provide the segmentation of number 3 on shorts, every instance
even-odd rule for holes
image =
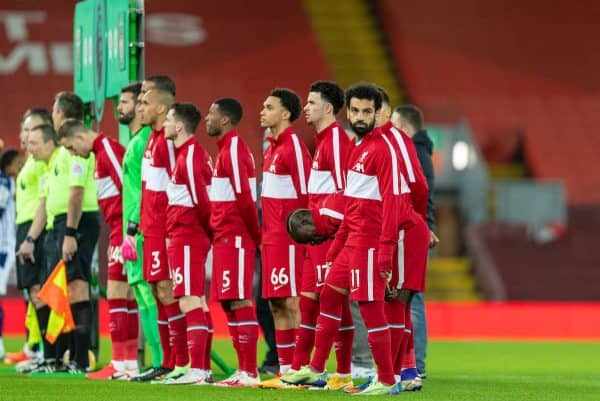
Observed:
[[[158,269],[160,266],[160,261],[159,257],[160,255],[160,251],[152,251],[152,259],[153,257],[152,265],[152,269]]]
[[[276,286],[280,285],[281,286],[287,285],[289,281],[289,277],[287,273],[285,272],[286,268],[282,267],[279,271],[279,273],[277,273],[277,268],[272,269],[271,277],[270,277],[272,285]]]

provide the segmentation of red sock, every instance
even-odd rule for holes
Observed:
[[[383,301],[373,301],[369,302],[360,302],[359,305],[360,312],[366,326],[368,335],[368,342],[375,362],[377,366],[378,380],[387,385],[391,385],[395,384],[392,356],[390,355],[391,345],[390,333],[388,324],[385,318]]]
[[[329,286],[325,285],[321,293],[320,302],[320,312],[317,319],[315,339],[315,351],[312,359],[310,365],[315,371],[322,372],[325,370],[325,365],[330,354],[331,348],[341,323],[342,308],[342,304],[348,302],[348,297],[336,291]]]
[[[292,369],[299,370],[302,366],[309,365],[311,352],[314,346],[316,326],[317,318],[319,314],[319,302],[311,298],[300,296],[299,307],[301,315],[301,322],[299,327],[296,331],[295,347],[292,365]]]
[[[394,372],[401,372],[403,359],[404,359],[404,355],[408,346],[408,339],[409,339],[407,326],[410,325],[412,320],[410,314],[410,309],[408,309],[408,316],[407,313],[407,309],[404,304],[403,310],[405,322],[405,327],[402,331],[402,337],[398,355],[394,362]]]
[[[235,312],[236,320],[238,325],[237,329],[238,333],[238,340],[243,363],[239,369],[253,376],[257,374],[257,353],[258,331],[258,325],[254,305],[244,307],[238,308]]]
[[[109,328],[112,345],[112,360],[117,361],[124,361],[126,356],[126,345],[128,333],[127,324],[128,318],[127,299],[108,299],[109,311]]]
[[[162,366],[172,370],[174,367],[175,360],[171,357],[171,348],[169,339],[170,337],[169,332],[168,319],[164,305],[157,298],[158,320],[158,326],[162,350],[163,350],[163,361]]]
[[[208,328],[205,313],[201,308],[196,308],[186,313],[187,331],[187,347],[190,357],[190,368],[207,369],[205,362],[205,358],[208,335]]]
[[[180,367],[185,366],[189,363],[189,356],[187,346],[187,339],[185,314],[181,312],[178,301],[164,307],[167,313],[170,338],[170,342],[172,350],[175,354],[175,365]]]
[[[406,327],[405,330],[405,345],[403,351],[401,355],[401,364],[400,362],[401,369],[416,368],[416,360],[414,347],[413,326],[412,322],[410,305],[408,305],[405,310]]]
[[[209,310],[205,310],[205,318],[207,323],[208,329],[207,344],[205,352],[205,370],[211,370],[211,358],[212,342],[214,330],[213,327],[212,318]]]
[[[282,366],[291,366],[292,361],[294,352],[295,345],[294,341],[295,333],[295,329],[291,329],[281,330],[275,329],[275,334],[279,365],[280,365],[280,371]]]
[[[334,347],[336,352],[337,368],[337,373],[342,374],[351,374],[352,349],[354,334],[354,324],[349,303],[344,301],[342,304],[342,316],[341,324],[334,342]]]
[[[137,360],[138,332],[139,334],[139,320],[138,313],[137,304],[135,300],[128,300],[128,338],[126,348],[126,360]]]
[[[241,371],[244,363],[243,359],[243,355],[242,355],[240,350],[239,343],[238,326],[235,311],[231,310],[225,312],[227,318],[228,324],[228,328],[233,346],[237,356],[238,360],[238,367]]]
[[[400,374],[402,354],[401,351],[402,343],[404,338],[405,322],[405,306],[400,300],[394,300],[385,303],[385,314],[390,327],[391,347],[391,353],[394,365],[394,374]]]

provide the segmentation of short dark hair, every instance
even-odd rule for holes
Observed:
[[[141,92],[141,88],[142,84],[139,82],[135,82],[137,83],[133,83],[126,86],[121,89],[121,94],[126,93],[131,93],[133,96],[135,102],[137,102],[138,97]]]
[[[304,220],[308,219],[312,219],[312,214],[310,210],[306,209],[296,209],[289,214],[286,220],[286,229],[289,235],[295,242],[302,243],[306,243],[309,241],[304,241],[300,238],[298,238],[297,233],[295,228],[301,225]]]
[[[32,132],[38,130],[42,131],[42,135],[44,142],[53,141],[56,146],[58,143],[58,139],[53,125],[51,124],[43,123],[45,124],[41,124],[34,126],[31,130]]]
[[[176,86],[173,80],[169,76],[165,75],[155,75],[147,78],[145,80],[153,83],[156,89],[163,91],[168,92],[174,97],[176,93]]]
[[[31,116],[35,116],[39,117],[42,121],[44,123],[52,124],[52,116],[50,112],[45,108],[41,107],[33,107],[35,108],[30,108],[26,110],[23,116],[22,121],[26,119]]]
[[[329,103],[333,106],[333,113],[337,114],[344,105],[344,92],[342,88],[336,83],[332,81],[318,80],[311,84],[308,92],[316,92],[320,94],[322,99]]]
[[[380,92],[376,86],[370,83],[364,82],[359,82],[349,87],[346,91],[346,106],[349,106],[352,98],[356,98],[361,100],[365,99],[374,101],[375,111],[379,111],[382,106],[382,96]]]
[[[57,138],[60,140],[66,138],[72,137],[78,132],[87,132],[89,131],[86,125],[82,121],[75,119],[66,119],[63,123],[59,128],[57,132]]]
[[[404,105],[396,107],[393,111],[397,113],[413,127],[416,131],[420,131],[422,129],[424,121],[423,119],[423,115],[421,111],[418,107],[408,104],[410,105]]]
[[[63,112],[65,118],[72,118],[80,120],[83,120],[84,116],[84,105],[82,100],[79,96],[72,92],[62,91],[55,96],[55,100],[59,109]]]
[[[191,103],[175,103],[169,108],[174,110],[174,114],[176,118],[184,124],[185,130],[189,133],[195,133],[195,132],[202,117],[201,113],[195,105]]]
[[[300,99],[297,94],[293,91],[289,89],[285,88],[276,88],[271,91],[270,96],[279,98],[281,103],[284,108],[290,112],[290,117],[289,121],[292,122],[296,120],[300,115],[302,107]]]
[[[380,86],[377,86],[377,88],[380,93],[382,97],[382,102],[387,103],[385,104],[390,105],[390,99],[388,94],[384,88]]]
[[[243,114],[243,109],[240,103],[236,99],[230,98],[222,98],[213,102],[219,107],[220,112],[228,117],[233,125],[237,125],[241,121]]]
[[[0,159],[0,171],[6,173],[6,169],[15,159],[19,157],[19,151],[15,149],[11,148],[7,149],[1,154]]]

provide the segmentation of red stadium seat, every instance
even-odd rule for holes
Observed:
[[[600,203],[600,174],[594,174],[597,156],[594,151],[600,141],[600,53],[584,49],[584,44],[593,42],[600,32],[594,18],[600,11],[600,3],[588,0],[573,3],[565,0],[549,4],[540,0],[525,3],[515,0],[504,2],[479,2],[471,0],[422,2],[411,0],[400,3],[393,0],[378,0],[378,10],[391,45],[391,50],[410,98],[424,109],[428,120],[453,116],[469,119],[475,137],[489,162],[508,161],[518,143],[515,139],[523,135],[527,165],[537,178],[559,178],[566,182],[569,202],[580,204]]]

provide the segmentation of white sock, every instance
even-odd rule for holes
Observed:
[[[138,361],[136,360],[125,360],[124,362],[125,366],[125,370],[132,371],[137,371],[138,369]]]
[[[280,365],[280,373],[283,374],[287,373],[291,368],[291,365]]]
[[[123,361],[118,361],[112,360],[111,363],[114,369],[120,372],[124,371],[125,369],[125,362]]]

